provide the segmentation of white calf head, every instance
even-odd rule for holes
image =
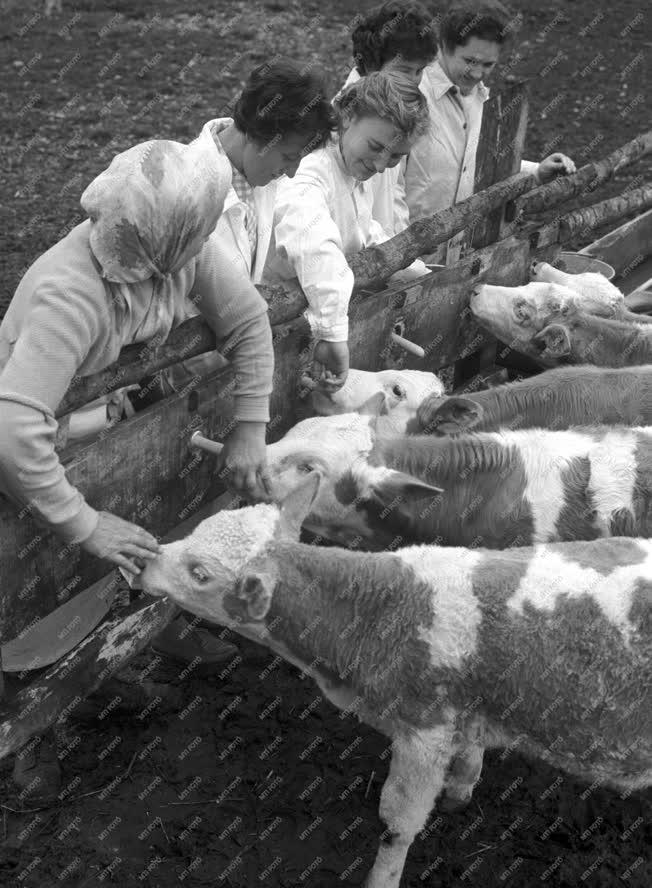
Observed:
[[[553,318],[575,311],[578,297],[575,292],[559,284],[544,282],[533,282],[526,285],[515,287],[497,286],[484,284],[473,292],[470,299],[470,306],[473,314],[477,321],[503,342],[535,356],[538,352],[532,346],[532,340]]]
[[[572,290],[579,298],[579,306],[588,313],[606,317],[613,317],[618,310],[624,307],[624,295],[603,274],[592,272],[586,272],[578,274],[571,274],[556,268],[548,263],[542,262],[534,262],[531,267],[531,277],[533,281],[555,283]]]
[[[304,525],[319,534],[325,524],[331,528],[330,538],[338,540],[337,527],[346,527],[349,532],[354,530],[363,531],[363,522],[348,494],[342,491],[339,486],[357,459],[366,459],[372,448],[376,432],[376,420],[371,416],[352,413],[321,417],[314,417],[298,423],[279,441],[267,446],[267,458],[274,500],[279,503],[313,471],[321,477],[319,490]]]
[[[396,497],[400,491],[409,489],[410,495],[417,489],[431,493],[438,491],[416,478],[386,469],[371,470],[368,459],[377,435],[382,435],[384,417],[376,418],[355,413],[323,417],[315,417],[299,423],[289,431],[283,439],[267,447],[268,468],[272,479],[272,496],[279,503],[313,471],[321,478],[319,489],[304,523],[306,528],[344,546],[359,537],[369,549],[374,547],[377,539],[360,502],[371,497],[371,490],[378,501]]]
[[[373,403],[378,415],[384,415],[397,408],[415,411],[418,405],[428,394],[443,394],[443,384],[435,374],[422,371],[393,369],[374,372],[350,369],[345,385],[330,396],[316,388],[311,395],[312,408],[320,415],[326,416],[357,411],[369,406],[370,400],[380,393],[383,396]]]
[[[260,504],[237,510],[224,510],[206,519],[185,539],[163,546],[159,555],[148,563],[139,577],[143,589],[150,594],[170,597],[184,608],[208,620],[226,625],[263,620],[269,608],[275,582],[275,566],[271,558],[266,557],[267,547],[273,539],[298,540],[301,526],[317,493],[320,478],[314,473],[286,497],[281,505]]]

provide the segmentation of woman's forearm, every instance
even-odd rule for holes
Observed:
[[[83,496],[66,478],[64,469],[56,453],[54,444],[57,424],[53,416],[19,400],[13,400],[5,395],[0,400],[0,490],[21,507],[30,509],[34,516],[42,520],[66,542],[82,542],[95,530],[99,514],[87,504]]]

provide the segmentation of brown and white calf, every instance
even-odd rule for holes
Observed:
[[[323,480],[306,522],[306,529],[342,545],[360,545],[371,550],[420,542],[495,548],[544,542],[615,536],[652,536],[652,428],[606,427],[553,431],[537,429],[438,438],[427,435],[386,438],[378,433],[380,419],[352,414],[308,419],[294,426],[283,439],[266,447],[274,501],[279,502],[311,472],[318,472]]]
[[[575,293],[557,284],[540,284],[534,283],[519,287],[502,287],[483,284],[471,294],[469,305],[476,321],[512,348],[534,358],[546,366],[556,366],[561,363],[570,364],[594,364],[600,367],[627,367],[652,363],[652,325],[640,322],[636,323],[596,316],[575,305]],[[549,287],[559,294],[559,307],[544,316],[538,311],[532,311],[523,293],[530,287]],[[571,293],[572,299],[566,299],[566,293]]]
[[[556,544],[503,551],[420,546],[389,553],[368,554],[302,544],[296,541],[318,486],[314,475],[292,493],[281,507],[263,504],[207,518],[187,539],[167,545],[142,573],[142,586],[150,594],[171,596],[182,607],[258,641],[313,677],[330,702],[392,738],[392,760],[380,801],[380,816],[386,826],[366,888],[398,888],[410,843],[423,827],[442,788],[455,799],[469,798],[481,768],[483,748],[518,743],[521,751],[584,779],[630,790],[650,786],[652,775],[652,541],[621,539]],[[456,771],[473,772],[466,786],[455,781]],[[445,774],[457,756],[465,766]]]
[[[566,316],[562,314],[550,319],[550,323],[533,338],[534,347],[539,350],[537,358],[547,366],[555,366],[562,362],[575,364],[586,363],[611,367],[628,367],[652,363],[652,326],[648,323],[605,319],[577,311]]]
[[[471,295],[469,304],[474,318],[490,332],[512,348],[537,360],[546,366],[556,366],[561,363],[574,364],[586,363],[609,367],[622,367],[652,363],[652,324],[604,318],[590,313],[578,306],[576,294],[557,284],[531,283],[520,287],[504,287],[484,284],[478,287]],[[532,310],[527,294],[528,288],[549,287],[553,295],[547,301],[548,308],[542,312],[538,306]]]
[[[584,425],[652,425],[652,366],[618,369],[582,365],[555,368],[522,380],[462,396],[429,395],[418,407],[417,418],[420,431],[438,435],[450,435],[473,431],[496,431],[502,428],[510,429],[540,427],[558,430]]]

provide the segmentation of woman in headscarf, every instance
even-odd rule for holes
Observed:
[[[133,147],[114,158],[108,169],[95,179],[82,195],[81,204],[90,217],[35,261],[21,280],[0,328],[0,490],[21,507],[25,506],[66,543],[77,543],[85,550],[131,572],[139,572],[138,559],[154,558],[160,547],[148,531],[111,513],[96,511],[67,479],[55,450],[56,412],[74,377],[95,374],[115,362],[122,348],[132,343],[165,340],[171,329],[199,311],[215,332],[219,351],[231,360],[235,377],[235,423],[216,468],[226,468],[229,485],[238,492],[264,498],[267,492],[265,441],[273,367],[272,339],[266,304],[246,275],[240,274],[214,230],[231,183],[230,161],[206,132],[188,146],[170,141],[150,141]]]

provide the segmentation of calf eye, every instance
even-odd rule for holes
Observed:
[[[314,470],[314,466],[309,463],[302,463],[297,466],[297,472],[308,474]]]
[[[207,583],[210,579],[210,575],[206,569],[202,565],[197,563],[189,567],[189,571],[194,581],[198,583],[203,584]]]
[[[514,313],[516,320],[520,323],[527,322],[530,318],[530,313],[528,305],[526,301],[522,299],[518,299],[514,304]]]
[[[395,384],[392,389],[392,393],[396,396],[400,398],[404,398],[405,397],[405,393],[402,387],[398,384]]]

